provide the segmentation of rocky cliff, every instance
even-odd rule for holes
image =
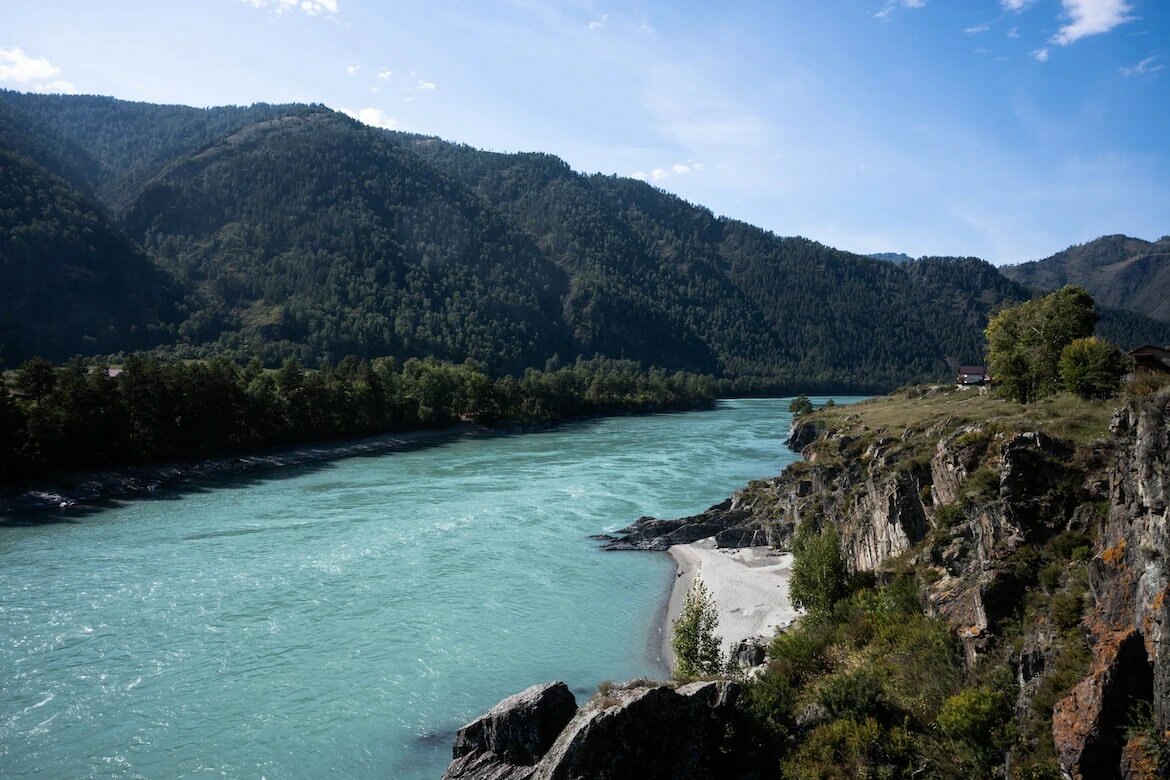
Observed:
[[[936,390],[817,412],[792,431],[806,458],[775,478],[754,482],[704,513],[679,520],[641,519],[606,542],[616,549],[655,549],[714,535],[722,547],[767,544],[786,548],[801,523],[833,523],[847,564],[857,582],[911,578],[927,614],[945,623],[961,647],[967,690],[989,690],[1011,702],[1010,721],[1000,725],[996,753],[981,764],[1009,777],[1060,775],[1073,778],[1165,776],[1170,733],[1170,532],[1166,515],[1170,477],[1170,391],[1135,400],[1109,420],[1117,405],[1053,399],[1022,407],[976,395]],[[816,736],[817,718],[798,718],[787,733],[790,746]],[[818,685],[854,673],[833,660]],[[937,762],[925,755],[916,770],[934,777]],[[819,694],[796,691],[795,701],[814,701]],[[802,685],[785,664],[781,678]]]

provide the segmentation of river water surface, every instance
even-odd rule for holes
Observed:
[[[193,485],[85,514],[0,518],[0,775],[60,777],[438,777],[448,761],[455,729],[503,697],[538,682],[564,678],[582,702],[602,680],[662,675],[658,621],[674,569],[665,554],[599,552],[587,535],[618,529],[644,514],[671,517],[698,512],[754,478],[774,475],[796,457],[782,445],[789,423],[788,400],[724,400],[715,411],[597,420],[534,433],[464,437],[403,451]]]

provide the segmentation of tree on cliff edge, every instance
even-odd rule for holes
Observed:
[[[719,673],[723,667],[720,638],[714,633],[719,623],[714,601],[702,580],[696,577],[686,597],[681,614],[672,624],[672,647],[676,655],[676,674],[681,677],[693,677]]]
[[[1049,295],[1002,309],[990,320],[986,330],[988,364],[993,382],[1006,397],[1020,403],[1028,403],[1055,392],[1060,382],[1059,364],[1063,349],[1075,340],[1092,336],[1097,319],[1093,299],[1083,287],[1069,285]]]

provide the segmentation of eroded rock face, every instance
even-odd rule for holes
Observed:
[[[548,730],[567,713],[564,696],[573,697],[562,682],[538,686],[504,700],[484,716],[459,731],[452,761],[443,780],[563,780],[586,778],[687,780],[722,776],[723,744],[741,688],[732,681],[695,682],[676,688],[664,685],[635,686],[599,693],[581,709],[561,724],[553,740],[548,740]]]

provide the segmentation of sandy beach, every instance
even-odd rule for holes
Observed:
[[[788,585],[792,556],[766,547],[717,549],[712,538],[690,544],[672,546],[668,551],[675,561],[678,571],[671,591],[663,635],[663,656],[673,668],[670,626],[680,613],[686,596],[696,575],[700,577],[713,597],[719,617],[716,633],[721,637],[725,657],[733,645],[746,638],[759,636],[768,641],[778,628],[787,626],[800,614],[789,605]]]

